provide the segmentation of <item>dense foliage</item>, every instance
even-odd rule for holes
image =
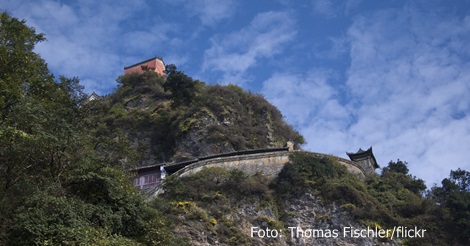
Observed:
[[[60,244],[109,245],[122,245],[153,244],[154,240],[171,241],[171,237],[153,237],[149,235],[159,235],[162,221],[155,211],[146,205],[141,194],[130,185],[127,167],[133,165],[132,151],[123,138],[119,139],[92,120],[93,104],[84,104],[85,96],[76,78],[71,79],[62,77],[57,80],[49,72],[45,63],[33,50],[35,44],[43,39],[41,35],[37,35],[33,29],[26,26],[24,22],[11,17],[6,13],[0,13],[0,51],[1,55],[0,92],[0,241],[0,245],[56,245]]]

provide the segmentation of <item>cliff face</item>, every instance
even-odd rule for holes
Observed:
[[[231,221],[239,231],[238,237],[226,238],[222,229],[225,225],[205,225],[204,222],[193,221],[184,216],[179,217],[184,223],[176,228],[175,233],[189,240],[190,245],[235,245],[239,243],[245,243],[253,245],[402,245],[400,241],[395,240],[356,236],[351,236],[351,230],[367,230],[366,226],[355,221],[349,213],[335,204],[326,205],[316,196],[311,193],[305,193],[299,198],[287,201],[283,205],[286,216],[280,219],[276,215],[273,208],[268,206],[261,209],[262,205],[259,201],[242,202],[226,216],[226,220]]]
[[[355,236],[350,233],[354,230],[367,230],[367,227],[362,223],[360,223],[354,219],[344,206],[342,207],[336,203],[325,205],[318,196],[316,196],[311,193],[305,193],[300,198],[291,200],[286,202],[286,208],[288,216],[284,217],[285,224],[294,227],[299,227],[300,230],[292,228],[288,231],[288,237],[291,236],[286,242],[291,245],[403,245],[398,241],[394,241],[386,238],[384,239],[369,237],[362,237],[358,235]],[[312,232],[307,231],[312,229]]]
[[[241,150],[277,147],[283,147],[288,140],[303,143],[302,137],[288,125],[284,121],[280,112],[265,100],[262,96],[243,91],[240,87],[231,85],[227,86],[214,85],[208,86],[201,82],[195,81],[195,94],[190,103],[175,104],[172,93],[164,90],[165,78],[154,73],[132,74],[121,76],[119,80],[121,85],[115,92],[101,101],[102,111],[101,117],[111,131],[123,133],[136,151],[141,165],[149,165],[164,162],[181,161],[203,156]]]
[[[237,170],[228,171],[223,169],[213,168],[208,168],[190,176],[167,180],[165,193],[156,200],[168,205],[159,207],[173,223],[174,235],[178,238],[183,238],[191,245],[401,245],[401,241],[395,239],[354,236],[350,232],[354,230],[367,230],[367,225],[363,222],[359,222],[351,213],[351,204],[345,205],[335,202],[330,202],[313,193],[319,193],[299,186],[295,196],[286,196],[281,188],[276,185],[280,181],[268,179],[262,175],[247,175]],[[378,224],[371,225],[374,230]]]

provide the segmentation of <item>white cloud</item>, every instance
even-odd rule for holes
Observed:
[[[210,26],[214,26],[222,20],[232,17],[236,10],[236,1],[232,0],[226,0],[222,1],[216,0],[195,0],[191,1],[177,0],[166,0],[170,4],[181,6],[185,9],[189,16],[197,16],[201,21],[203,25]]]
[[[376,157],[382,166],[386,166],[390,160],[402,159],[409,162],[411,173],[427,181],[428,185],[439,182],[457,168],[470,169],[470,155],[468,151],[470,139],[470,65],[468,58],[469,48],[463,44],[470,41],[469,17],[461,18],[451,17],[440,19],[431,14],[426,15],[419,10],[389,10],[356,17],[346,35],[351,59],[343,87],[331,82],[334,77],[331,72],[315,73],[285,74],[276,74],[264,82],[262,91],[270,101],[284,112],[289,122],[297,126],[308,142],[305,148],[314,151],[329,153],[345,157],[344,151],[356,151],[359,147],[366,148],[373,146]]]
[[[440,20],[431,15],[426,15],[417,11],[395,11],[391,10],[357,18],[349,30],[348,34],[351,44],[351,65],[348,75],[347,85],[359,102],[360,106],[357,112],[357,120],[349,129],[349,134],[369,145],[384,146],[375,153],[383,161],[382,165],[386,165],[389,160],[399,158],[410,162],[410,168],[413,173],[431,183],[438,182],[448,175],[450,169],[455,169],[459,166],[469,169],[467,146],[470,140],[469,122],[470,118],[470,91],[468,85],[468,79],[470,75],[470,63],[461,56],[469,51],[458,43],[463,40],[470,40],[468,29],[464,31],[463,27],[468,26],[468,18],[460,19],[455,18]],[[385,133],[382,137],[378,132]]]
[[[235,2],[231,0],[230,1],[208,0],[203,0],[198,3],[192,2],[196,6],[200,6],[200,8],[196,8],[200,15],[201,20],[203,24],[208,25],[212,25],[220,20],[228,18],[232,16],[235,10]]]
[[[288,122],[297,126],[298,130],[306,137],[307,141],[306,149],[334,154],[338,154],[340,148],[343,152],[347,150],[346,141],[348,136],[345,132],[350,116],[350,112],[342,105],[338,102],[339,92],[332,84],[332,80],[336,77],[334,73],[328,70],[317,69],[304,74],[280,73],[275,74],[269,79],[263,82],[262,92],[266,98],[283,112]]]
[[[350,9],[358,5],[361,1],[359,0],[346,0],[348,1],[340,0],[312,0],[312,4],[314,13],[329,19],[334,18],[340,15],[347,14],[349,13]]]
[[[312,1],[313,7],[315,12],[328,18],[332,18],[337,16],[336,15],[338,14],[338,9],[333,0],[314,0]]]
[[[273,58],[273,56],[280,53],[285,45],[294,38],[296,32],[294,29],[294,23],[291,17],[288,13],[280,12],[266,12],[257,15],[248,26],[236,32],[225,35],[219,35],[211,39],[212,47],[205,51],[203,67],[206,70],[219,71],[224,74],[224,81],[238,84],[242,84],[246,76],[244,73],[250,68],[255,67],[258,61],[263,58]],[[234,78],[239,79],[234,82]]]

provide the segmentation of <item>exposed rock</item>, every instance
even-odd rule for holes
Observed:
[[[229,245],[238,244],[261,245],[278,245],[282,246],[289,245],[401,245],[400,240],[380,239],[369,237],[353,237],[348,233],[344,234],[344,228],[362,229],[366,229],[367,227],[355,221],[349,213],[334,204],[328,205],[324,205],[319,198],[310,193],[306,193],[300,198],[287,201],[281,206],[286,209],[283,212],[284,216],[280,220],[277,216],[273,206],[268,206],[262,207],[260,201],[242,201],[232,208],[230,213],[226,215],[226,220],[233,224],[236,230],[238,230],[244,238],[236,238],[231,241],[223,236],[223,231],[217,226],[210,228],[202,221],[188,220],[188,218],[182,218],[182,225],[178,227],[176,234],[180,236],[188,239],[191,245]],[[277,237],[262,237],[262,233],[256,234],[260,230],[266,231],[270,230],[274,236],[274,230],[279,233]],[[255,232],[253,237],[250,233]],[[299,231],[301,228],[304,232]]]
[[[348,233],[344,232],[345,228],[366,229],[366,226],[360,224],[353,219],[348,212],[342,209],[334,204],[330,205],[323,205],[321,200],[310,193],[305,193],[301,198],[286,202],[288,215],[284,220],[286,227],[297,227],[301,228],[305,231],[309,229],[318,229],[318,237],[307,237],[308,233],[296,235],[297,229],[289,230],[295,232],[288,241],[290,245],[402,245],[397,241],[393,241],[386,239],[379,239],[363,237],[353,237]],[[328,232],[337,230],[337,237],[334,233],[328,238]]]

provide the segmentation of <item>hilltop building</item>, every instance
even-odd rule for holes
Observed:
[[[165,65],[162,58],[158,57],[154,57],[147,60],[139,62],[130,66],[124,67],[124,74],[137,73],[142,73],[146,71],[150,71],[158,73],[160,75],[165,75]]]

